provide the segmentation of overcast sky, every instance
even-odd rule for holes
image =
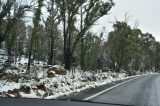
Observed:
[[[148,32],[154,35],[157,41],[160,41],[160,0],[114,0],[115,4],[115,5],[110,12],[110,15],[105,16],[99,20],[98,25],[94,27],[95,31],[102,31],[102,28],[105,27],[108,32],[112,30],[112,26],[111,22],[115,22],[115,17],[119,20],[124,20],[125,14],[126,12],[130,16],[129,23],[132,26],[134,26],[135,21],[139,21],[137,22],[139,23],[138,28],[140,28],[143,32],[144,33]]]

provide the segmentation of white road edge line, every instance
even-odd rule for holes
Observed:
[[[116,85],[104,90],[98,93],[88,97],[82,100],[86,100],[84,101],[89,100],[104,93],[108,91],[117,87],[130,81],[142,76],[149,75],[151,74],[147,74],[143,75],[137,76],[129,80],[128,80]]]

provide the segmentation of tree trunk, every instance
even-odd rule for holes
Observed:
[[[84,40],[85,39],[81,38],[81,59],[80,60],[81,70],[84,70],[84,65],[85,59],[85,55],[84,51],[85,53],[84,48]]]
[[[3,36],[1,32],[0,33],[0,48],[2,48],[2,43],[4,40],[5,39],[1,36]]]
[[[71,34],[72,30],[71,21],[68,21],[68,27],[66,33],[66,46],[65,44],[66,48],[66,55],[65,60],[66,58],[65,63],[65,69],[69,70],[71,67],[72,58],[71,49]],[[69,14],[68,16],[70,16]],[[70,18],[72,18],[71,16]]]
[[[54,55],[53,57],[54,51],[53,52],[54,46],[54,42],[53,29],[53,21],[51,27],[52,25],[51,30],[50,44],[50,50],[48,62],[49,65],[53,65],[53,61]]]
[[[35,16],[33,20],[33,24],[34,26],[32,30],[32,33],[30,41],[31,41],[29,47],[29,53],[28,64],[27,71],[30,72],[30,70],[31,58],[33,50],[35,50],[35,46],[34,48],[35,44],[35,41],[33,40],[37,40],[36,37],[37,30],[41,15],[41,9],[43,5],[43,0],[39,0],[38,3],[38,8],[36,9]]]
[[[66,56],[65,65],[65,69],[69,70],[71,67],[71,56],[69,52],[70,50],[71,49],[67,48]]]
[[[65,25],[66,27],[65,22],[65,14],[64,12],[63,23],[63,30],[64,42],[64,51],[63,49],[64,53],[64,63],[65,65],[66,57],[66,39],[67,37],[66,36]]]
[[[66,39],[67,43],[66,41],[66,48],[67,46],[66,51],[66,53],[65,60],[66,58],[65,63],[65,69],[68,69],[68,71],[71,67],[71,58],[72,60],[71,55],[71,32],[69,31],[68,35],[68,39]],[[70,23],[69,26],[70,28]]]
[[[30,69],[31,59],[31,53],[32,55],[31,51],[29,51],[28,58],[28,59],[27,71],[28,75],[30,73]]]
[[[11,48],[9,48],[7,49],[8,57],[7,62],[12,63],[13,61],[13,57]]]
[[[54,47],[54,40],[53,29],[55,20],[54,19],[53,13],[51,13],[51,17],[52,15],[51,20],[51,30],[50,43],[50,50],[48,62],[49,65],[53,65],[54,64],[53,61],[55,60],[54,57],[55,59],[54,54],[54,49],[53,51]],[[54,6],[53,8],[54,4],[54,1],[52,1],[52,2],[51,6],[52,4],[51,11],[54,12]]]
[[[53,65],[53,46],[54,48],[53,44],[54,46],[54,41],[52,37],[50,38],[52,39],[51,42],[50,53],[49,54],[48,65]]]
[[[68,60],[69,62],[68,58],[69,60],[69,55],[67,51],[67,40],[66,27],[66,20],[65,9],[66,8],[64,8],[63,12],[63,31],[64,43],[63,48],[64,46],[63,51],[64,51],[63,55],[64,57],[63,62],[65,66],[66,70],[67,68],[68,70],[69,66]],[[64,6],[65,7],[65,2],[64,0],[63,1],[63,8]]]
[[[0,49],[2,49],[2,42],[0,40]]]
[[[85,58],[85,54],[84,51],[85,53],[84,46],[84,38],[82,36],[81,41],[81,56],[80,60],[81,70],[84,70],[84,64],[85,60],[84,62]],[[82,26],[83,22],[83,18],[82,9],[82,5],[81,7],[81,22],[80,29],[82,32],[83,24]]]
[[[71,67],[72,56],[70,48],[71,42],[71,36],[69,34],[69,37],[67,45],[66,53],[65,60],[66,58],[65,63],[65,69],[69,70]]]

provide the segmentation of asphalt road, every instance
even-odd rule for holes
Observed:
[[[122,104],[126,105],[143,106],[160,106],[160,75],[158,74],[154,75],[149,75],[138,78],[130,81],[126,83],[108,91],[98,96],[91,99],[90,100],[90,101],[97,102],[105,103]]]
[[[84,98],[86,98],[98,93],[102,91],[107,89],[108,88],[109,88],[118,84],[129,80],[133,78],[129,78],[127,79],[115,81],[104,85],[98,86],[100,87],[90,88],[86,89],[81,91],[82,92],[75,92],[68,95],[62,96],[56,99],[69,100],[84,100]]]

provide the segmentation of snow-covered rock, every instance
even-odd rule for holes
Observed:
[[[55,65],[51,67],[48,69],[48,72],[53,71],[56,73],[54,74],[62,75],[66,75],[67,74],[67,70],[65,70],[62,66],[58,65]]]

